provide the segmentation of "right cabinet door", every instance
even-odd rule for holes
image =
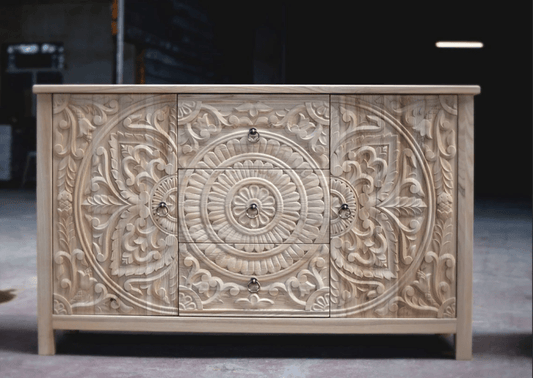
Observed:
[[[430,318],[455,317],[456,287],[456,240],[457,96],[429,95],[422,96],[404,95],[354,95],[350,96],[331,96],[331,232],[331,295],[331,317],[349,317]]]

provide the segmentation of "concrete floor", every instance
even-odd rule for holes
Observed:
[[[76,333],[57,333],[57,356],[47,357],[37,356],[36,279],[36,224],[34,192],[0,191],[0,303],[0,353],[0,377],[58,377],[73,376],[96,377],[106,376],[115,377],[260,377],[380,377],[532,377],[532,224],[530,204],[488,201],[476,202],[475,217],[473,361],[454,361],[452,339],[436,336],[246,336],[109,333],[84,332]]]

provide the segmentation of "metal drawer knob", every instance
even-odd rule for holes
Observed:
[[[255,293],[259,292],[260,288],[260,285],[258,280],[254,277],[252,277],[248,285],[248,288],[249,292],[254,293]]]
[[[343,219],[347,219],[351,217],[351,210],[350,210],[348,205],[346,204],[342,204],[339,213],[339,217]]]
[[[161,202],[158,206],[156,210],[156,215],[163,217],[167,216],[169,211],[169,210],[166,203],[165,202]]]
[[[257,204],[253,203],[252,203],[248,209],[246,211],[246,215],[250,218],[255,218],[258,216],[259,212]]]
[[[256,128],[250,128],[248,135],[248,141],[252,143],[256,143],[259,140],[260,136],[260,135]]]

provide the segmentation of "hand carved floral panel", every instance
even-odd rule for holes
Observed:
[[[269,162],[276,166],[289,169],[329,169],[329,95],[178,95],[178,160],[180,168],[230,168],[243,154],[248,159]],[[254,127],[259,135],[257,139],[249,138],[248,131]]]
[[[54,314],[117,314],[138,315],[151,314],[170,315],[178,313],[177,275],[178,271],[177,206],[177,116],[176,95],[53,95],[54,231]],[[164,201],[168,207],[161,212],[158,205]]]
[[[455,317],[455,261],[456,163],[457,96],[332,96],[331,111],[331,300],[331,317]]]
[[[200,243],[205,242],[221,244],[236,243],[235,248],[246,253],[258,253],[275,248],[281,244],[329,243],[329,202],[328,171],[318,170],[301,170],[281,169],[268,161],[250,160],[244,155],[234,163],[231,169],[212,169],[180,170],[179,213],[181,242]]]
[[[329,268],[329,249],[327,244],[285,244],[269,250],[245,252],[233,245],[227,244],[218,245],[209,243],[187,244],[180,243],[179,256],[179,307],[180,315],[193,316],[262,316],[328,317],[330,309]]]

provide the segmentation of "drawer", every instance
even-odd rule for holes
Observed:
[[[226,168],[245,160],[258,160],[267,161],[278,167],[297,169],[329,169],[329,125],[330,123],[329,95],[178,95],[178,159],[180,168]],[[251,128],[258,130],[256,134],[249,135]]]
[[[301,243],[306,244],[329,242],[329,218],[330,214],[329,175],[327,170],[296,170],[273,168],[271,164],[245,161],[244,165],[248,169],[198,169],[180,170],[179,177],[180,186],[178,203],[179,233],[179,242],[199,243],[206,242],[220,244],[231,243],[244,252],[259,252],[283,244]]]
[[[193,243],[179,243],[179,314],[187,316],[226,316],[295,317],[329,317],[329,246],[325,244],[284,244],[268,250],[250,253],[244,252],[229,244]]]

